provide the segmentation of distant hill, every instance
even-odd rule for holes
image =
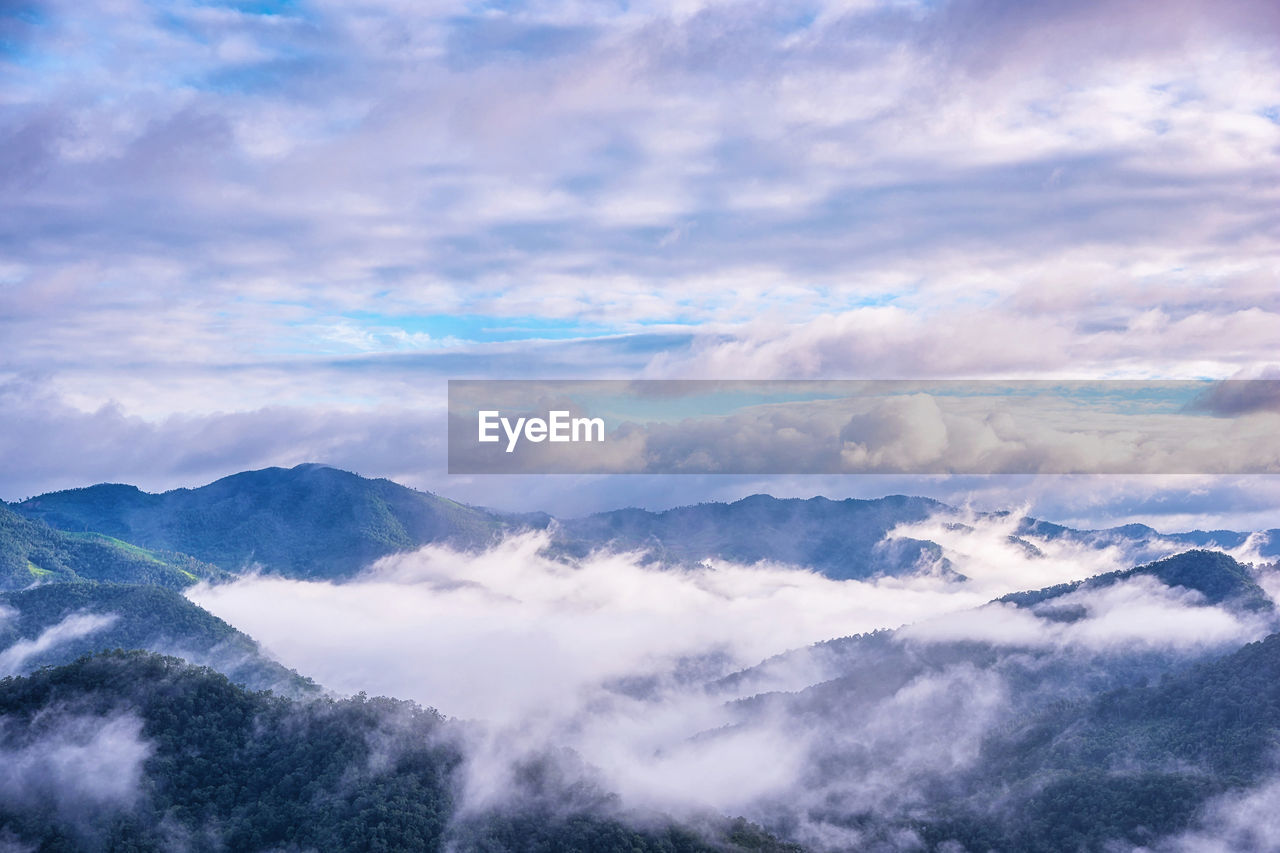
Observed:
[[[109,537],[145,548],[181,552],[236,574],[253,567],[298,578],[339,578],[351,576],[382,556],[432,543],[446,543],[465,548],[483,546],[505,532],[548,526],[551,518],[541,514],[505,515],[467,506],[382,479],[373,480],[322,465],[308,464],[289,469],[272,468],[233,475],[203,487],[151,494],[127,485],[105,484],[45,494],[12,506],[17,513],[68,533]],[[912,570],[923,560],[947,568],[936,543],[904,538],[883,542],[886,533],[899,524],[920,521],[948,507],[931,499],[894,496],[874,500],[780,499],[759,494],[730,504],[710,503],[656,512],[629,508],[555,523],[554,548],[561,555],[580,556],[601,547],[646,551],[653,561],[688,564],[712,557],[750,563],[765,560],[808,567],[834,578],[859,578]]]
[[[106,484],[45,494],[11,506],[14,512],[69,534],[120,549],[132,545],[165,562],[184,554],[233,574],[256,569],[298,578],[349,578],[380,557],[438,542],[466,549],[483,547],[507,532],[551,527],[553,553],[576,558],[602,548],[643,551],[651,562],[686,565],[713,558],[745,563],[766,561],[809,568],[834,579],[858,579],[926,570],[945,573],[953,570],[937,543],[909,537],[887,537],[894,528],[957,512],[933,499],[898,495],[869,500],[783,499],[758,494],[730,503],[706,503],[658,511],[622,509],[571,519],[554,519],[542,513],[504,514],[469,506],[381,479],[370,479],[323,465],[305,464],[290,469],[272,468],[235,474],[202,487],[150,494],[128,485]],[[1157,556],[1178,548],[1237,547],[1248,534],[1228,531],[1163,534],[1139,524],[1101,530],[1077,530],[1027,517],[1018,521],[1014,537],[1033,558],[1039,551],[1029,539],[1067,539],[1097,548],[1120,544],[1140,559]],[[9,554],[10,587],[31,576],[24,561]],[[1263,544],[1262,555],[1280,554],[1279,529]]]
[[[617,510],[561,522],[556,539],[567,552],[579,555],[605,545],[626,549],[647,549],[660,560],[685,564],[712,557],[748,563],[765,560],[807,567],[836,579],[862,578],[914,569],[923,559],[942,561],[941,550],[935,543],[903,537],[884,542],[887,532],[900,524],[922,521],[950,507],[929,498],[894,496],[871,500],[850,499],[835,501],[820,497],[804,500],[755,495],[732,503],[707,503],[654,512],[638,509]]]
[[[1019,534],[1033,534],[1038,537],[1050,540],[1064,538],[1100,546],[1118,543],[1152,540],[1161,540],[1192,548],[1211,548],[1234,549],[1244,544],[1250,533],[1222,529],[1209,531],[1199,530],[1168,533],[1163,533],[1147,525],[1134,523],[1109,528],[1080,530],[1033,518],[1021,519],[1018,530]],[[1280,528],[1266,531],[1269,540],[1262,545],[1261,552],[1263,556],[1280,556],[1280,532]]]
[[[513,525],[503,517],[381,479],[370,479],[322,465],[306,464],[290,469],[272,468],[235,474],[199,488],[149,494],[131,486],[106,484],[42,495],[13,506],[17,512],[65,531],[94,531],[145,547],[182,552],[234,573],[254,567],[299,578],[337,578],[351,576],[379,557],[438,541],[465,547],[482,546]]]
[[[871,633],[833,639],[783,653],[761,663],[717,680],[708,688],[718,694],[743,696],[753,693],[796,692],[800,704],[831,701],[834,696],[846,704],[874,700],[889,695],[923,673],[966,662],[980,668],[993,666],[1003,657],[988,644],[974,641],[918,643],[909,639],[909,631],[881,630]],[[1220,605],[1241,613],[1257,614],[1274,611],[1274,605],[1246,567],[1222,552],[1192,550],[1163,560],[1070,583],[1003,596],[995,601],[1030,609],[1040,617],[1058,622],[1078,621],[1086,616],[1085,608],[1060,605],[1057,600],[1074,592],[1104,588],[1139,576],[1152,577],[1167,586],[1195,590],[1204,596],[1204,605]],[[1124,666],[1113,660],[1089,675],[1094,689],[1109,683],[1113,685],[1141,677],[1151,665],[1162,667],[1170,664],[1161,654],[1142,660],[1132,654]],[[1054,669],[1037,662],[1028,672],[1039,687],[1056,677]],[[855,685],[858,696],[854,700],[846,691]],[[1036,659],[1037,653],[1029,650],[1027,660]],[[1078,651],[1077,660],[1088,657]]]
[[[81,582],[73,583],[49,583],[0,595],[0,676],[19,674],[45,666],[66,664],[86,654],[113,649],[140,649],[179,656],[193,663],[214,668],[238,683],[254,689],[269,689],[296,696],[320,691],[316,684],[266,657],[253,639],[183,597],[179,592],[161,587]]]
[[[1153,577],[1171,587],[1180,587],[1200,592],[1208,604],[1228,604],[1248,610],[1273,610],[1275,605],[1246,568],[1228,555],[1221,552],[1195,549],[1145,565],[1034,591],[1013,593],[998,600],[1024,607],[1031,607],[1079,590],[1099,589],[1143,575]]]
[[[68,532],[56,530],[43,522],[21,517],[9,505],[0,504],[0,590],[21,588],[43,582],[85,580],[152,584],[169,588],[181,588],[203,580],[213,580],[226,576],[219,568],[183,554],[143,548],[97,532]]]
[[[579,557],[601,547],[646,551],[654,561],[688,564],[711,558],[747,563],[769,561],[809,568],[834,579],[863,579],[880,575],[896,575],[924,569],[946,573],[954,571],[939,545],[929,540],[887,535],[896,527],[948,515],[960,516],[952,506],[927,498],[896,495],[875,499],[783,499],[757,494],[732,503],[706,503],[658,511],[628,508],[557,522],[556,545],[564,553]],[[1041,552],[1026,536],[1049,541],[1064,539],[1094,548],[1121,546],[1139,559],[1183,548],[1235,548],[1244,544],[1250,533],[1221,530],[1163,534],[1148,526],[1135,524],[1096,530],[1079,530],[1028,517],[1019,519],[1013,537],[1033,559]],[[1280,556],[1280,529],[1265,531],[1259,551],[1263,557]],[[1009,512],[979,513],[979,519],[1008,517]]]

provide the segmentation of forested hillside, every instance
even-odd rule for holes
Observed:
[[[298,701],[239,688],[219,673],[143,652],[117,652],[0,682],[0,719],[5,720],[2,748],[6,771],[0,785],[0,825],[9,846],[37,845],[43,851],[126,850],[213,850],[531,851],[633,851],[637,853],[698,853],[794,850],[740,821],[712,819],[689,828],[657,815],[631,821],[614,796],[578,779],[560,779],[549,764],[529,763],[499,807],[460,813],[459,793],[466,760],[465,731],[431,711],[407,702],[361,695],[347,699]]]
[[[177,655],[191,662],[212,667],[239,683],[255,689],[269,689],[288,694],[317,693],[318,685],[264,656],[256,641],[184,598],[176,591],[154,586],[85,582],[41,584],[28,589],[0,594],[0,608],[7,616],[0,621],[0,676],[26,673],[43,666],[68,663],[85,654],[114,649],[140,649]]]
[[[1209,798],[1259,785],[1276,774],[1275,751],[1280,742],[1280,633],[1226,656],[1163,677],[1154,683],[1133,685],[1049,710],[986,743],[980,765],[954,782],[955,798],[939,805],[924,834],[931,841],[958,840],[969,850],[993,849],[1047,851],[1104,849],[1108,844],[1145,845],[1194,826]]]
[[[372,480],[322,465],[303,465],[290,469],[272,468],[233,475],[199,488],[149,494],[130,486],[105,484],[43,495],[16,505],[17,511],[66,531],[90,531],[115,537],[143,547],[179,551],[236,573],[256,568],[297,577],[343,577],[353,575],[377,558],[434,541],[465,547],[487,544],[510,525],[498,516],[382,479]]]
[[[227,576],[219,568],[181,553],[143,548],[96,531],[66,532],[54,529],[41,521],[23,518],[6,505],[0,503],[0,589],[21,589],[34,583],[77,580],[94,580],[127,583],[143,583],[179,589],[202,580],[218,579]]]

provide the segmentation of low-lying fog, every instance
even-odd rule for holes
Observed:
[[[280,661],[341,694],[365,692],[413,699],[455,717],[484,721],[474,745],[467,802],[479,807],[505,796],[511,759],[550,745],[573,747],[631,805],[677,810],[702,807],[751,816],[776,812],[776,804],[812,783],[812,756],[834,735],[831,727],[765,710],[746,726],[726,703],[736,695],[705,692],[705,683],[798,646],[875,629],[914,625],[902,635],[920,643],[971,640],[1029,648],[1165,648],[1173,652],[1244,642],[1264,634],[1264,625],[1143,578],[1075,598],[1089,618],[1067,625],[1001,605],[975,610],[998,596],[1133,566],[1134,552],[1036,540],[1040,557],[1009,537],[1017,520],[1010,518],[942,518],[895,532],[938,542],[962,580],[927,569],[909,577],[836,582],[797,566],[711,562],[699,569],[670,569],[646,565],[638,554],[601,552],[572,564],[548,556],[543,533],[514,536],[479,554],[434,547],[382,559],[350,583],[308,582],[261,576],[190,590],[191,599],[259,640]],[[898,800],[921,773],[948,772],[973,760],[982,735],[1001,720],[1011,702],[1001,674],[959,667],[917,679],[840,726],[839,735],[874,762],[875,773],[825,794],[862,809]],[[782,661],[787,687],[801,687],[821,678],[805,655]],[[815,825],[800,833],[809,842],[848,842]],[[753,693],[760,684],[744,678],[740,692]]]

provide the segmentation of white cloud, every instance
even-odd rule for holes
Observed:
[[[573,707],[610,678],[668,672],[681,659],[709,655],[728,655],[718,666],[747,666],[780,651],[835,636],[897,625],[939,612],[980,604],[986,591],[967,592],[938,581],[837,582],[791,566],[741,566],[717,561],[705,569],[658,571],[643,565],[639,554],[600,553],[578,563],[563,563],[542,553],[547,534],[533,533],[509,538],[493,549],[472,556],[436,546],[380,560],[363,579],[343,584],[313,583],[266,577],[192,590],[190,597],[256,638],[283,662],[340,691],[370,690],[415,698],[455,715],[512,721]],[[407,638],[419,654],[387,654]],[[263,607],[263,602],[288,600],[288,607]],[[326,625],[323,637],[313,630]]]
[[[1139,577],[1098,589],[1074,591],[1054,600],[1060,608],[1082,608],[1082,619],[1070,623],[1040,617],[1029,610],[1004,603],[991,604],[977,610],[950,614],[903,628],[899,636],[904,640],[929,643],[978,642],[1007,647],[1074,649],[1095,652],[1107,652],[1157,649],[1179,652],[1195,652],[1226,649],[1262,638],[1272,627],[1265,618],[1242,616],[1222,607],[1203,606],[1203,597],[1197,592],[1169,588],[1151,578]]]
[[[99,614],[79,612],[67,616],[57,623],[45,629],[34,639],[17,641],[0,652],[0,677],[20,674],[28,660],[62,644],[102,630],[113,624],[119,618],[114,614]]]
[[[785,5],[718,3],[682,11],[549,5],[490,15],[452,4],[408,11],[396,3],[302,5],[276,16],[173,6],[164,17],[130,3],[91,8],[50,2],[42,8],[45,25],[20,31],[17,52],[50,61],[12,64],[6,132],[15,138],[11,201],[32,237],[58,226],[68,255],[38,238],[22,242],[17,304],[28,304],[26,361],[69,359],[117,371],[129,361],[262,359],[278,341],[311,353],[322,344],[290,322],[290,308],[316,319],[339,310],[374,314],[470,311],[497,292],[516,307],[578,299],[583,314],[605,311],[614,327],[686,316],[714,320],[721,298],[696,284],[738,267],[772,267],[781,285],[809,291],[813,305],[796,320],[812,320],[879,291],[868,283],[895,277],[907,296],[923,296],[916,341],[960,339],[976,350],[941,362],[964,370],[1039,369],[1063,343],[1107,362],[1077,321],[1107,309],[1128,316],[1179,299],[1187,276],[1214,283],[1226,263],[1273,270],[1276,246],[1265,225],[1271,192],[1262,181],[1280,129],[1267,113],[1277,101],[1273,56],[1258,35],[1263,5],[1186,3],[1170,16],[1104,2],[1057,12],[1000,10],[999,24],[972,25],[993,11],[982,4],[822,4],[810,19]],[[1004,345],[1032,331],[1040,350],[1003,351],[961,331],[994,282],[1001,301],[1021,307],[985,325],[1009,329]],[[1077,298],[1073,315],[1026,312],[1045,290],[1029,269],[1060,277],[1049,298],[1106,287],[1107,304]],[[747,316],[796,312],[788,300],[746,290]],[[597,282],[620,274],[641,283],[634,294],[601,294]],[[1238,365],[1250,355],[1222,346],[1213,361]],[[1202,305],[1210,322],[1248,305]],[[1192,343],[1171,329],[1158,335],[1188,355]],[[776,375],[780,366],[762,355],[756,365],[757,375]],[[659,247],[673,229],[687,239]]]
[[[1000,605],[974,609],[995,595],[1123,567],[1126,553],[1041,542],[1047,552],[1038,558],[1008,542],[1005,518],[976,522],[944,543],[945,552],[972,580],[960,582],[929,574],[903,579],[835,582],[795,567],[712,563],[697,570],[666,569],[643,564],[635,554],[602,552],[567,563],[547,556],[545,533],[511,537],[487,552],[467,555],[436,546],[380,560],[356,581],[338,584],[259,577],[189,590],[192,600],[254,636],[278,659],[341,693],[363,690],[412,698],[452,715],[481,721],[470,732],[465,800],[476,809],[510,796],[515,763],[554,744],[573,747],[630,806],[683,810],[702,808],[766,817],[775,808],[805,811],[804,790],[854,809],[894,809],[912,801],[926,778],[957,772],[976,760],[981,739],[1014,708],[1001,673],[967,664],[904,674],[901,688],[863,698],[834,716],[812,715],[767,701],[748,714],[724,700],[765,690],[798,690],[841,674],[841,652],[818,649],[778,659],[749,677],[709,695],[702,685],[732,671],[818,640],[909,623],[896,642],[917,645],[956,640],[985,641],[1007,649],[1106,655],[1124,652],[1198,653],[1256,637],[1263,625],[1204,603],[1198,594],[1141,579],[1067,596],[1059,603],[1084,607],[1084,619],[1066,624]],[[841,756],[846,771],[829,777],[818,756]],[[814,839],[838,830],[820,823],[804,828]],[[952,519],[939,519],[936,526],[957,531]]]
[[[39,25],[13,20],[1,128],[7,232],[16,235],[0,276],[6,297],[0,375],[35,377],[73,406],[6,459],[3,480],[27,493],[83,483],[85,473],[32,467],[24,459],[67,456],[60,440],[105,406],[125,417],[245,416],[272,405],[324,406],[371,415],[417,404],[443,376],[471,375],[830,377],[841,376],[1227,376],[1271,362],[1277,333],[1274,155],[1279,137],[1274,11],[1268,2],[1178,0],[1170,10],[1105,1],[1051,8],[978,2],[674,3],[621,8],[565,2],[483,11],[467,4],[299,3],[277,14],[131,1],[109,4],[39,3]],[[552,334],[617,335],[598,345],[474,341],[475,323],[422,333],[417,320],[469,316],[545,321]],[[185,475],[299,461],[285,448],[240,449]],[[147,454],[123,454],[109,476],[132,481],[153,473]],[[427,479],[423,465],[377,463],[377,472]],[[40,403],[26,401],[16,415],[44,425]],[[333,370],[332,356],[351,356],[359,371]],[[509,499],[469,482],[481,503]],[[168,470],[162,485],[183,485],[183,471]],[[395,360],[400,350],[426,352],[419,361]]]
[[[154,748],[141,737],[142,721],[134,715],[119,714],[103,717],[78,715],[51,709],[45,712],[21,739],[16,738],[8,720],[0,720],[0,759],[6,771],[0,775],[0,800],[11,811],[52,812],[56,820],[83,838],[100,832],[105,814],[131,807],[142,794],[141,785],[144,764]]]
[[[1280,847],[1280,821],[1276,818],[1280,810],[1280,780],[1271,778],[1253,787],[1223,795],[1209,802],[1202,811],[1196,828],[1156,844],[1152,849],[1172,853],[1228,853],[1240,850],[1272,850]]]

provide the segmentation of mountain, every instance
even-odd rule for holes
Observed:
[[[768,561],[810,568],[834,579],[856,579],[910,573],[924,569],[946,573],[953,570],[938,544],[931,541],[888,534],[896,527],[940,516],[961,516],[953,507],[931,499],[898,495],[875,499],[780,499],[765,495],[754,495],[732,503],[707,503],[656,512],[633,508],[604,512],[577,519],[561,520],[553,527],[557,549],[572,556],[582,556],[594,549],[609,548],[645,551],[654,561],[688,564],[711,558],[747,563]],[[1034,558],[1040,551],[1027,537],[1046,540],[1066,539],[1092,548],[1119,546],[1137,557],[1162,554],[1174,549],[1238,548],[1251,534],[1224,530],[1163,534],[1148,526],[1135,524],[1096,530],[1079,530],[1028,517],[1019,519],[1012,537]],[[1263,532],[1258,551],[1263,557],[1280,556],[1280,528]],[[1007,518],[1008,511],[978,513],[978,520]],[[964,522],[952,521],[953,526],[968,527]]]
[[[1247,569],[1227,554],[1196,548],[1149,564],[1038,590],[1010,594],[998,599],[1022,607],[1033,607],[1074,592],[1102,589],[1139,576],[1150,576],[1170,587],[1180,587],[1201,593],[1208,604],[1228,604],[1245,610],[1266,611],[1274,609],[1274,604]]]
[[[1191,829],[1211,798],[1247,790],[1272,778],[1274,748],[1280,737],[1280,634],[1274,634],[1229,654],[1165,676],[1158,683],[1133,685],[1054,709],[1025,721],[987,743],[981,763],[955,782],[956,798],[937,809],[939,816],[922,833],[931,842],[957,841],[967,849],[1067,850],[1126,849]],[[1239,839],[1219,838],[1213,849],[1275,849],[1246,828]],[[997,797],[1006,811],[1004,818],[993,818],[990,805]]]
[[[558,772],[565,767],[553,750],[525,761],[499,806],[463,808],[467,729],[413,703],[383,698],[293,700],[245,690],[213,671],[144,652],[113,652],[0,682],[0,719],[5,720],[2,747],[5,772],[0,778],[0,841],[11,850],[345,850],[508,853],[561,850],[631,851],[635,853],[797,853],[798,848],[780,843],[744,821],[709,819],[694,829],[657,814],[634,821],[613,796],[587,779]]]
[[[93,531],[141,546],[185,553],[233,573],[253,567],[298,578],[340,578],[353,576],[377,558],[437,541],[468,548],[483,545],[514,525],[503,517],[381,479],[372,480],[322,465],[306,464],[290,469],[272,468],[235,474],[202,487],[150,494],[131,486],[106,484],[42,495],[13,506],[17,512],[65,531]]]
[[[603,548],[643,551],[650,562],[689,565],[711,558],[747,563],[766,561],[804,567],[838,580],[929,571],[946,573],[952,570],[938,543],[909,537],[887,537],[895,527],[949,514],[963,526],[956,509],[927,498],[896,495],[872,500],[782,499],[759,494],[730,503],[707,503],[658,511],[629,508],[570,519],[554,519],[544,514],[502,514],[464,505],[382,479],[370,479],[319,464],[304,464],[290,469],[272,468],[235,474],[202,487],[150,494],[128,485],[104,484],[42,495],[9,507],[28,520],[42,521],[68,535],[119,549],[135,546],[154,559],[179,560],[180,553],[233,574],[256,568],[297,578],[349,578],[380,557],[438,542],[468,549],[482,547],[509,531],[550,528],[553,552],[573,559]],[[1030,539],[1065,539],[1097,548],[1120,545],[1139,559],[1187,547],[1238,547],[1249,534],[1227,531],[1162,534],[1141,524],[1098,530],[1077,530],[1031,518],[1019,519],[1013,537],[1034,557],[1039,551]],[[35,579],[17,552],[0,542],[0,554],[7,554],[10,587]],[[1280,529],[1262,539],[1260,554],[1280,556]],[[998,512],[979,515],[979,519],[1008,516]]]
[[[1196,549],[1235,549],[1245,544],[1251,533],[1227,530],[1196,530],[1180,532],[1162,533],[1147,525],[1134,523],[1099,529],[1076,529],[1029,517],[1020,520],[1015,535],[1031,536],[1049,541],[1063,539],[1099,548],[1117,545],[1130,546],[1138,543]],[[1280,527],[1262,531],[1258,552],[1263,557],[1280,557]],[[990,515],[1008,515],[1004,511]]]
[[[252,567],[300,578],[350,578],[379,557],[437,542],[468,548],[482,546],[504,532],[548,526],[551,518],[541,514],[505,515],[465,506],[438,496],[313,463],[289,469],[272,468],[233,475],[203,487],[151,494],[127,485],[103,484],[42,495],[12,506],[17,513],[73,535],[107,537],[145,548],[185,553],[232,573]],[[855,578],[912,570],[923,561],[946,566],[935,543],[903,538],[883,542],[886,533],[899,524],[920,521],[948,507],[931,499],[896,496],[874,500],[780,499],[759,494],[730,504],[709,503],[657,512],[629,508],[553,524],[555,551],[572,558],[602,547],[645,550],[653,561],[687,564],[710,558],[747,562],[766,560],[810,567],[834,578]]]
[[[139,649],[181,656],[192,663],[211,667],[250,689],[270,689],[293,696],[319,692],[317,684],[265,656],[254,640],[172,590],[154,586],[79,582],[75,583],[48,583],[0,595],[0,677],[32,671],[42,666],[67,664],[86,654],[115,649]]]
[[[883,542],[888,531],[900,524],[922,521],[950,507],[928,498],[893,496],[872,500],[780,499],[765,495],[754,495],[732,503],[707,503],[654,512],[634,508],[601,513],[560,523],[556,534],[558,546],[576,557],[601,546],[650,551],[655,559],[676,563],[690,563],[713,557],[747,564],[765,560],[811,568],[835,579],[863,578],[912,570],[923,561],[942,562],[941,550],[935,543],[902,537]]]
[[[1180,543],[1193,549],[1068,584],[1008,595],[973,610],[792,651],[706,685],[700,669],[616,679],[615,694],[582,714],[617,703],[630,719],[666,727],[675,701],[696,708],[670,759],[723,756],[723,779],[738,773],[744,749],[779,759],[758,781],[767,794],[740,807],[766,828],[695,812],[680,819],[629,810],[554,733],[543,743],[501,743],[502,731],[447,720],[409,703],[363,697],[333,702],[309,681],[267,659],[253,640],[183,598],[178,590],[201,576],[216,580],[255,566],[296,577],[345,579],[383,555],[433,542],[476,548],[509,531],[547,527],[553,551],[572,558],[606,547],[644,550],[659,566],[717,559],[798,564],[840,579],[948,568],[936,543],[887,537],[897,526],[932,518],[961,527],[974,517],[925,498],[782,500],[764,496],[657,512],[631,509],[560,521],[543,516],[505,516],[335,469],[310,465],[237,474],[207,486],[157,494],[109,484],[42,496],[0,511],[0,557],[10,591],[0,593],[0,677],[0,726],[0,849],[370,849],[475,850],[794,851],[776,837],[827,849],[1045,850],[1174,849],[1170,835],[1199,829],[1218,797],[1243,796],[1268,778],[1273,747],[1280,741],[1280,639],[1240,646],[1277,629],[1280,617],[1258,581],[1269,573],[1202,545],[1244,545],[1246,535],[1220,531],[1164,535],[1138,524],[1089,532],[993,512],[1031,560],[1053,539],[1162,555]],[[477,772],[503,795],[480,805],[466,800]]]
[[[98,532],[67,532],[56,530],[43,522],[22,517],[7,505],[0,504],[0,589],[19,589],[39,582],[89,580],[152,584],[172,588],[181,588],[202,580],[217,580],[226,575],[218,568],[183,554],[143,548]]]
[[[918,639],[920,625],[897,630],[885,630],[834,639],[779,654],[757,665],[721,678],[707,686],[715,694],[744,697],[765,693],[805,695],[802,703],[825,700],[856,684],[859,703],[889,695],[923,674],[963,663],[982,669],[996,666],[1004,657],[991,643],[974,640],[943,642]],[[1070,605],[1062,602],[1068,595],[1093,593],[1138,577],[1148,577],[1168,587],[1199,591],[1204,606],[1219,605],[1245,618],[1270,616],[1275,608],[1248,568],[1222,552],[1192,550],[1152,563],[1037,590],[1014,593],[997,598],[992,604],[1007,604],[1026,609],[1042,619],[1060,624],[1084,621],[1091,615],[1076,595]],[[1094,654],[1077,650],[1070,665],[1083,670],[1108,657],[1105,666],[1090,673],[1091,689],[1138,679],[1169,666],[1170,656],[1158,653]],[[1027,672],[1014,675],[1022,683],[1022,700],[1039,701],[1033,690],[1053,690],[1053,679],[1063,675],[1046,662],[1056,648],[1019,647],[1019,665],[1031,663]],[[985,619],[982,608],[972,613],[975,622]],[[1076,683],[1068,677],[1065,686]]]
[[[731,722],[698,736],[705,742],[772,737],[810,744],[802,788],[785,796],[767,828],[813,825],[811,833],[838,839],[839,849],[1056,851],[1183,848],[1167,840],[1214,819],[1214,797],[1243,795],[1274,778],[1274,747],[1280,737],[1280,633],[1241,647],[1240,632],[1208,637],[1204,642],[1152,642],[1158,636],[1174,637],[1179,623],[1223,626],[1228,615],[1253,637],[1277,629],[1274,607],[1261,594],[1251,569],[1220,553],[1197,550],[1071,584],[1003,597],[982,608],[894,630],[842,638],[786,653],[706,686],[709,694],[726,699]],[[1245,835],[1220,849],[1275,849]],[[1199,599],[1153,592],[1150,583],[1198,591]],[[1143,610],[1132,618],[1149,629],[1132,633],[1124,623],[1129,606]],[[1160,610],[1156,602],[1179,601],[1177,610]]]

